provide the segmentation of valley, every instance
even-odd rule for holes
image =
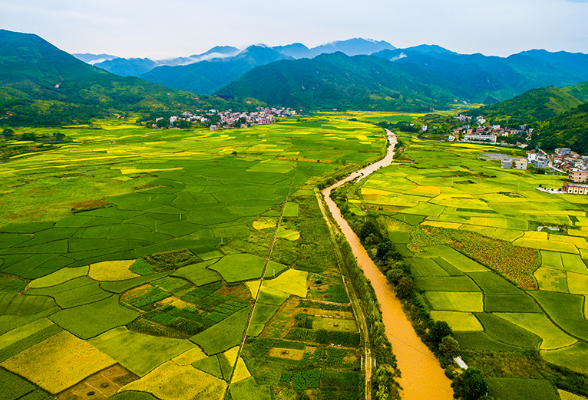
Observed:
[[[584,399],[588,397],[588,224],[587,145],[588,54],[531,50],[504,57],[457,53],[434,44],[398,48],[387,42],[356,38],[309,47],[299,43],[280,45],[216,46],[203,53],[158,60],[86,53],[71,55],[36,35],[0,30],[0,396],[4,400],[265,400]]]

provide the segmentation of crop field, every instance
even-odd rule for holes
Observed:
[[[397,155],[392,166],[381,169],[346,192],[352,205],[363,205],[363,210],[379,213],[379,219],[410,268],[415,286],[420,290],[433,319],[447,322],[452,327],[466,362],[476,365],[480,353],[498,354],[536,351],[544,361],[581,373],[587,373],[588,342],[587,297],[588,292],[587,237],[581,234],[587,223],[588,197],[583,196],[546,194],[534,188],[561,187],[565,177],[502,169],[499,162],[480,159],[484,154],[501,152],[510,155],[526,156],[522,150],[458,143],[433,142],[401,137],[405,152]],[[490,386],[490,395],[503,398],[526,398],[527,387],[540,383],[549,388],[549,393],[542,389],[536,398],[558,398],[557,392],[548,381],[502,380],[521,377],[505,371]],[[360,207],[349,207],[353,213]]]
[[[71,127],[61,130],[69,140],[53,151],[22,155],[0,165],[0,311],[0,392],[14,399],[86,398],[128,400],[222,399],[228,389],[233,399],[293,398],[305,391],[313,398],[360,398],[365,381],[359,370],[359,333],[341,279],[341,275],[313,190],[317,184],[380,158],[384,151],[383,130],[372,125],[327,115],[303,121],[288,120],[241,130],[155,130],[107,121],[93,127]],[[281,357],[282,348],[296,350],[301,358]],[[336,311],[320,308],[324,301],[337,304]],[[31,132],[52,134],[55,129],[31,128]]]

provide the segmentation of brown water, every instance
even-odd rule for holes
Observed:
[[[385,159],[353,174],[347,178],[324,190],[323,194],[327,205],[350,245],[360,267],[371,282],[381,306],[382,314],[387,336],[391,343],[398,362],[398,366],[402,374],[400,382],[404,390],[403,398],[407,400],[453,400],[453,391],[450,386],[451,381],[446,377],[438,361],[433,354],[417,335],[402,309],[401,304],[396,296],[392,287],[368,255],[357,236],[351,229],[330,197],[331,190],[350,180],[371,174],[379,168],[390,165],[393,159],[393,152],[396,139],[394,135],[388,131],[388,138],[391,144]]]

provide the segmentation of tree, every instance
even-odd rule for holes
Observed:
[[[20,139],[22,141],[34,141],[36,140],[36,136],[35,133],[25,133],[27,132],[23,133]]]
[[[431,327],[429,334],[432,341],[437,344],[441,343],[442,339],[447,336],[452,336],[453,333],[451,328],[447,322],[443,321],[436,321]]]
[[[402,269],[396,268],[392,268],[386,273],[386,277],[389,283],[396,285],[397,285],[400,280],[400,279],[404,277],[404,272]]]
[[[181,119],[183,120],[180,120],[176,121],[175,126],[180,129],[187,129],[191,128],[192,125],[191,122]]]
[[[158,128],[167,128],[169,124],[168,125],[168,120],[167,120],[164,118],[159,120],[158,119],[157,124],[156,122]]]
[[[402,277],[399,281],[395,288],[396,295],[401,299],[404,299],[409,297],[414,289],[414,284],[411,278],[406,277]]]
[[[359,238],[360,237],[361,241],[363,241],[371,234],[379,237],[379,231],[378,227],[376,223],[370,219],[361,227]]]
[[[376,371],[374,382],[376,387],[374,388],[376,393],[375,398],[379,400],[387,400],[390,396],[390,388],[393,381],[394,372],[391,366],[387,365],[379,365]]]
[[[66,135],[60,132],[55,132],[54,134],[53,132],[53,137],[58,141],[59,141],[63,140],[66,136]]]
[[[389,252],[394,251],[395,251],[395,248],[393,244],[388,240],[380,242],[377,246],[377,250],[376,257],[380,259],[384,259]]]
[[[6,138],[4,139],[9,139],[13,137],[14,135],[14,131],[12,129],[8,129],[8,128],[3,130],[2,135]]]
[[[458,341],[451,336],[445,336],[441,341],[439,345],[439,350],[444,354],[450,357],[457,357],[460,353],[460,347]]]
[[[453,381],[452,386],[454,390],[454,396],[463,400],[476,400],[486,395],[488,391],[488,386],[481,371],[474,367],[470,367],[461,374]]]

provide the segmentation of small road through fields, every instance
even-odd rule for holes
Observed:
[[[231,374],[224,396],[226,398],[231,386],[233,377],[238,364],[238,361],[246,341],[247,337],[247,332],[251,322],[258,300],[268,265],[270,261],[274,246],[277,239],[278,231],[281,225],[286,206],[290,196],[295,175],[296,175],[298,164],[296,164],[290,183],[288,193],[283,203],[280,215],[268,253],[264,267],[262,271],[259,286],[255,300],[247,321],[239,349]]]

